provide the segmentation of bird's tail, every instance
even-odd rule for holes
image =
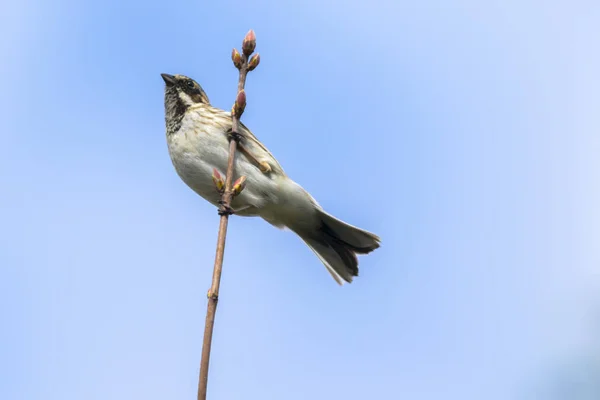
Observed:
[[[358,265],[357,254],[366,254],[380,247],[380,238],[376,235],[348,224],[328,214],[322,210],[318,210],[320,217],[321,223],[318,229],[311,232],[296,232],[302,239],[320,259],[337,283],[341,285],[345,282],[352,283],[353,277],[358,276]]]

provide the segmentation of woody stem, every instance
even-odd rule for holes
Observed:
[[[212,280],[212,284],[208,293],[208,300],[201,359],[197,400],[206,400],[209,364],[216,310],[218,301],[228,223],[229,216],[231,213],[231,203],[233,196],[232,185],[234,173],[234,164],[238,141],[234,139],[239,136],[239,129],[241,112],[232,114],[232,133],[229,145],[229,154],[224,189],[221,195],[221,205],[219,209],[220,220]],[[248,71],[248,56],[241,54],[242,63],[239,69],[238,93],[244,89],[246,78]]]

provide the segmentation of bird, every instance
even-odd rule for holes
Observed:
[[[277,228],[291,230],[314,252],[338,284],[351,283],[359,272],[357,255],[367,254],[380,247],[381,239],[377,235],[344,222],[325,211],[310,194],[286,174],[278,161],[248,128],[240,122],[238,152],[235,159],[234,170],[236,176],[246,176],[245,189],[231,200],[232,213],[246,217],[259,217]],[[209,203],[219,207],[221,196],[213,180],[214,171],[225,177],[227,168],[232,117],[230,112],[212,106],[206,93],[196,81],[184,75],[173,75],[162,73],[165,86],[164,97],[166,136],[170,158],[177,173],[185,184]]]

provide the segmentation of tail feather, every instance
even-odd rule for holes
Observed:
[[[344,263],[335,251],[317,239],[301,236],[300,237],[317,256],[319,258],[335,281],[340,285],[343,285],[344,281],[348,283],[352,281],[353,276],[350,270],[346,268]]]
[[[296,232],[318,257],[338,284],[342,285],[344,281],[350,283],[359,272],[357,254],[366,254],[380,247],[380,238],[376,235],[348,224],[320,210],[321,216],[321,224],[318,230],[309,233],[301,232]]]

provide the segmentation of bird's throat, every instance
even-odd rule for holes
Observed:
[[[165,118],[167,135],[171,135],[176,133],[180,129],[182,120],[188,107],[179,96],[175,88],[167,88],[165,91]]]

